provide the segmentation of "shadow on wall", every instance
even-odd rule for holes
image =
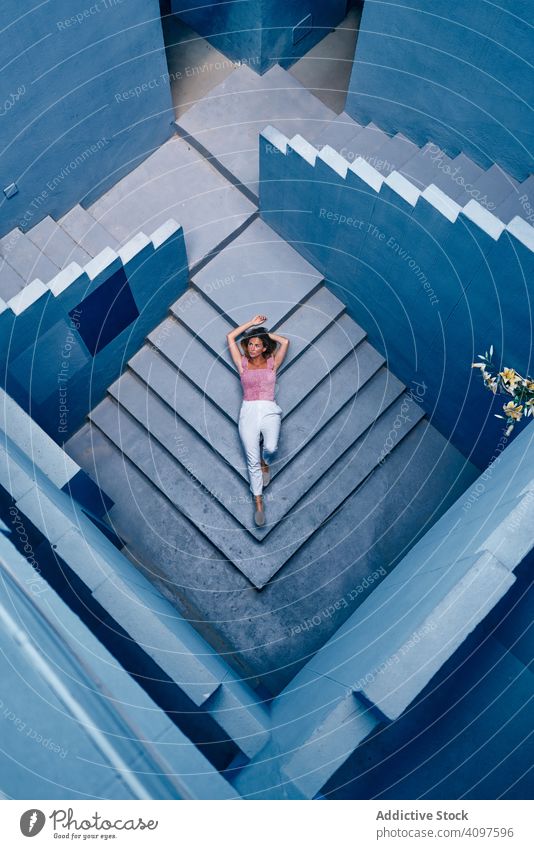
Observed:
[[[261,75],[276,63],[287,69],[344,19],[347,9],[347,0],[329,0],[328,4],[320,0],[294,0],[290,3],[279,0],[271,0],[267,3],[257,0],[229,2],[212,2],[193,9],[189,0],[171,0],[171,10],[222,53],[231,59],[249,64],[252,69]]]

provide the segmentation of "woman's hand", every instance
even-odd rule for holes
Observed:
[[[249,321],[250,326],[259,325],[263,324],[267,320],[267,316],[265,315],[258,314],[253,318]]]

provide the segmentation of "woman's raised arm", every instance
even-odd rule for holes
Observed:
[[[289,339],[275,333],[270,332],[268,335],[275,342],[279,343],[279,347],[274,355],[275,368],[279,368],[286,356],[289,344]]]

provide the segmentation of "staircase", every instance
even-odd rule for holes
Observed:
[[[90,413],[90,421],[248,578],[255,587],[262,588],[284,564],[374,471],[382,460],[424,417],[420,406],[386,367],[383,358],[366,340],[364,331],[344,312],[342,303],[332,295],[313,268],[258,219],[192,279],[192,288],[173,305],[170,316],[148,336],[148,343],[130,360],[127,371],[109,388],[109,396]],[[253,522],[253,504],[237,429],[241,390],[238,374],[226,350],[226,332],[258,311],[268,314],[270,326],[290,338],[290,353],[280,373],[277,401],[284,413],[278,460],[273,464],[271,485],[266,492],[266,526],[258,529]],[[230,280],[229,285],[213,286],[218,281]]]
[[[293,663],[303,663],[302,645],[319,645],[343,615],[363,598],[359,593],[386,574],[403,552],[473,479],[474,469],[427,423],[413,387],[407,389],[392,373],[315,269],[260,219],[255,219],[192,277],[190,288],[172,305],[169,316],[149,334],[146,345],[131,359],[123,375],[109,387],[108,396],[91,412],[88,423],[66,443],[66,449],[119,505],[117,530],[130,544],[132,557],[143,560],[149,577],[213,640],[213,631],[249,676],[259,675],[275,692],[287,678]],[[267,525],[259,529],[253,522],[253,503],[237,427],[241,396],[240,379],[226,347],[226,333],[259,311],[269,316],[269,326],[290,338],[289,353],[279,373],[276,400],[284,412],[279,449],[265,497]],[[336,617],[323,616],[301,640],[293,639],[288,621],[303,622],[308,606],[338,603]],[[151,514],[150,530],[131,531],[132,492]],[[140,554],[147,532],[170,542],[166,554]],[[120,502],[129,502],[130,525],[120,517]],[[363,583],[343,607],[338,600]],[[251,597],[250,588],[263,591]]]
[[[359,157],[365,160],[385,177],[395,170],[421,191],[433,184],[463,208],[471,200],[477,201],[506,225],[517,215],[533,225],[534,175],[520,184],[495,164],[485,171],[463,153],[451,159],[438,146],[430,142],[420,148],[400,133],[390,136],[372,123],[364,127],[344,112],[337,116],[302,87],[294,77],[276,65],[260,78],[246,67],[234,71],[223,83],[211,90],[210,95],[194,105],[176,122],[178,133],[201,152],[248,196],[257,201],[258,191],[258,134],[268,122],[290,139],[299,134],[319,149],[328,144],[350,162]]]
[[[71,263],[84,265],[107,248],[116,249],[141,231],[151,231],[172,216],[183,225],[192,285],[155,329],[81,429],[67,443],[68,451],[115,502],[111,517],[135,564],[249,680],[277,693],[474,478],[475,471],[424,418],[415,386],[404,387],[325,283],[320,273],[257,217],[258,134],[269,122],[288,134],[301,133],[312,139],[351,141],[359,125],[336,115],[277,65],[261,78],[243,66],[180,117],[178,133],[87,209],[78,205],[56,222],[47,217],[27,232],[13,231],[1,241],[0,296],[9,300],[38,275],[45,282]],[[269,315],[269,326],[290,337],[290,349],[279,375],[277,401],[284,411],[280,445],[266,497],[267,525],[257,529],[237,424],[241,393],[238,374],[226,351],[225,333],[260,310]],[[367,150],[371,139],[384,143],[384,135],[366,128]],[[414,153],[407,140],[403,152]]]
[[[204,260],[215,250],[220,250],[236,229],[250,221],[258,203],[258,135],[268,123],[290,138],[298,134],[319,148],[329,145],[350,162],[360,156],[386,177],[396,171],[421,191],[433,184],[463,208],[473,198],[507,225],[516,215],[533,224],[533,175],[520,184],[496,165],[485,171],[463,154],[451,159],[431,142],[420,148],[401,134],[390,136],[371,123],[363,127],[344,112],[337,116],[278,64],[261,77],[245,65],[234,71],[205,97],[188,109],[175,125],[178,136],[165,143],[87,209],[78,204],[56,222],[48,215],[27,231],[15,228],[0,239],[0,298],[7,303],[35,278],[46,284],[73,261],[82,267],[107,247],[116,249],[142,230],[153,231],[171,217],[182,224],[191,268]]]
[[[311,139],[314,146],[320,148],[328,144],[350,162],[359,157],[365,160],[386,178],[395,170],[421,191],[433,184],[452,200],[462,207],[474,199],[506,225],[517,215],[533,224],[534,219],[523,200],[534,197],[534,175],[520,183],[495,164],[485,171],[463,153],[451,159],[436,145],[430,142],[420,148],[400,133],[390,136],[371,123],[364,127],[355,121],[344,111],[322,131]]]
[[[0,239],[0,298],[7,303],[36,278],[46,285],[62,270],[73,262],[82,267],[107,248],[116,250],[141,231],[152,232],[171,218],[182,222],[190,266],[197,264],[255,214],[255,207],[207,162],[177,137],[173,137],[88,208],[76,205],[56,222],[48,215],[26,232],[16,227]]]

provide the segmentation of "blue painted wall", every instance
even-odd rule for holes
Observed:
[[[177,15],[197,33],[208,40],[218,50],[233,61],[241,60],[259,73],[263,71],[261,59],[261,0],[219,0],[209,3],[192,3],[188,0],[172,0],[171,5],[172,12]]]
[[[141,234],[121,249],[119,256],[109,249],[82,269],[73,264],[57,276],[39,297],[17,316],[9,307],[0,314],[0,379],[8,392],[54,440],[62,444],[81,426],[87,414],[103,397],[108,387],[123,371],[129,358],[141,347],[146,336],[165,316],[169,307],[187,288],[189,273],[182,228],[171,220],[154,233],[151,240]],[[124,308],[125,301],[134,306],[127,314]],[[108,284],[114,285],[111,299]]]
[[[92,4],[82,0],[52,0],[46,3],[29,0],[22,6],[17,0],[4,0],[0,8],[2,87],[0,102],[0,130],[3,142],[0,158],[0,234],[4,234],[17,225],[27,230],[47,214],[57,219],[76,203],[89,204],[135,166],[171,135],[173,112],[168,80],[158,0],[101,0]],[[19,192],[8,200],[2,190],[15,182]]]
[[[394,2],[365,2],[345,111],[360,122],[374,121],[379,127],[390,132],[402,132],[419,145],[431,139],[449,154],[464,152],[484,168],[495,162],[521,181],[532,171],[534,124],[529,104],[534,86],[534,73],[531,62],[534,44],[531,29],[526,22],[532,21],[533,6],[531,0],[510,0],[505,4],[496,4],[482,0],[398,0]]]
[[[260,136],[260,206],[262,218],[324,274],[328,285],[347,306],[348,312],[367,332],[371,343],[386,356],[391,370],[408,385],[415,380],[425,385],[422,404],[435,427],[481,469],[487,464],[496,451],[502,450],[501,437],[504,423],[494,417],[507,397],[493,397],[483,386],[479,371],[471,369],[471,363],[492,344],[507,366],[532,375],[531,307],[527,283],[534,273],[534,254],[506,231],[496,241],[461,214],[453,224],[421,197],[414,208],[383,183],[379,194],[350,170],[344,178],[319,159],[312,166],[290,147],[285,155]]]
[[[320,0],[248,0],[222,0],[197,6],[186,0],[172,0],[172,11],[220,51],[231,59],[243,61],[258,73],[262,74],[277,63],[287,68],[308,51],[345,17],[346,0],[329,0],[328,4]],[[294,43],[293,29],[311,13],[312,20],[297,31],[296,43]]]
[[[306,53],[344,19],[346,10],[346,0],[329,0],[325,4],[324,0],[281,0],[263,0],[263,23],[262,50],[264,63],[272,64],[277,63],[286,68],[291,66],[295,61]],[[311,29],[309,22],[297,30],[297,42],[294,44],[293,28],[311,14]]]

